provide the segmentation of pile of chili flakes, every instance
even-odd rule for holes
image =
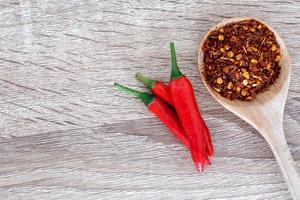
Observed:
[[[258,93],[268,90],[269,86],[273,84],[279,76],[280,70],[279,62],[280,60],[280,47],[276,40],[274,33],[265,25],[255,20],[243,20],[243,21],[232,23],[212,31],[208,36],[202,47],[202,49],[204,56],[204,75],[206,80],[212,88],[223,96],[232,100],[236,99],[249,101],[255,98]]]

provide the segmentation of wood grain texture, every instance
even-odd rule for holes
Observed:
[[[300,2],[296,0],[286,1],[271,0],[267,1],[204,1],[188,0],[148,1],[144,0],[122,1],[89,0],[85,1],[68,0],[5,0],[0,2],[0,154],[0,199],[156,199],[290,199],[290,195],[274,158],[266,142],[255,130],[215,102],[206,90],[199,78],[197,66],[197,54],[199,44],[206,31],[216,23],[230,17],[253,16],[264,20],[277,30],[288,47],[292,61],[292,72],[291,81],[284,118],[284,130],[290,148],[300,170],[300,78]],[[196,173],[188,153],[146,109],[142,104],[133,99],[114,90],[111,84],[115,81],[140,89],[145,88],[133,78],[136,71],[166,80],[169,76],[169,58],[168,45],[170,41],[175,41],[178,49],[178,60],[184,73],[190,77],[194,85],[201,110],[211,130],[216,152],[213,164],[203,175]]]

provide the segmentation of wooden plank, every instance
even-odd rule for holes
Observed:
[[[0,112],[0,199],[206,199],[290,199],[287,189],[271,152],[265,141],[249,126],[217,104],[205,89],[199,78],[197,67],[197,53],[199,44],[206,31],[217,22],[229,17],[252,16],[265,20],[279,32],[287,45],[293,62],[292,76],[284,118],[285,133],[293,155],[300,170],[300,114],[300,81],[298,77],[300,73],[300,26],[299,1],[260,1],[256,0],[242,1],[232,1],[224,0],[216,2],[189,0],[148,1],[144,0],[122,1],[100,1],[90,0],[86,1],[66,0],[42,1],[26,0],[20,1],[6,0],[0,2]],[[169,54],[168,45],[171,40],[177,43],[178,59],[184,73],[190,77],[194,85],[201,110],[211,130],[216,149],[216,156],[211,167],[202,175],[196,174],[188,153],[146,109],[141,103],[113,89],[112,84],[116,81],[143,90],[143,86],[134,79],[134,73],[141,72],[167,81],[169,77]]]
[[[58,132],[14,138],[1,143],[0,150],[3,154],[1,158],[0,192],[5,197],[13,197],[25,199],[33,199],[27,192],[32,191],[35,198],[60,199],[66,198],[73,199],[80,197],[90,199],[115,199],[119,198],[132,199],[139,199],[143,196],[150,199],[158,197],[162,199],[179,199],[234,198],[241,199],[245,197],[262,199],[271,198],[288,199],[289,195],[275,161],[269,149],[262,138],[245,130],[238,138],[236,132],[228,132],[227,136],[223,134],[224,139],[214,140],[217,151],[212,166],[202,175],[196,173],[194,167],[187,150],[168,134],[166,128],[154,119],[140,119],[142,120],[127,121],[85,129],[78,129],[65,132]],[[243,142],[237,143],[236,139]]]

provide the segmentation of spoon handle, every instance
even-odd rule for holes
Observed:
[[[300,178],[295,165],[295,162],[290,152],[284,136],[283,128],[278,129],[280,130],[263,130],[265,137],[270,146],[277,161],[287,184],[292,197],[295,200],[300,200]]]

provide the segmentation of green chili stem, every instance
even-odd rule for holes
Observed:
[[[175,47],[174,43],[170,43],[171,59],[171,79],[180,77],[181,75],[182,77],[182,74],[179,69],[177,64],[176,53]]]
[[[154,85],[156,82],[156,81],[147,77],[142,75],[142,74],[137,73],[136,75],[136,79],[137,79],[145,84],[145,85],[151,89],[152,89]]]
[[[143,92],[142,92],[135,90],[129,88],[121,85],[117,83],[114,83],[114,87],[118,89],[118,90],[126,93],[132,96],[138,97],[147,107],[154,99],[153,95]]]

